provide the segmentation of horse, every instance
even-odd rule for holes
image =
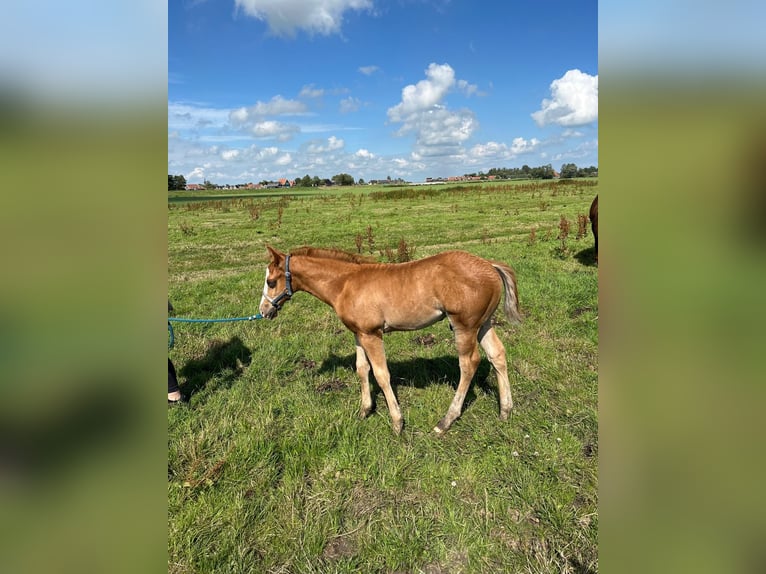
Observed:
[[[596,264],[598,261],[598,195],[596,195],[590,207],[589,217],[591,222],[592,231],[594,236],[595,246],[595,256]]]
[[[393,432],[399,436],[403,427],[403,419],[397,399],[391,387],[382,336],[386,332],[419,330],[447,318],[454,333],[459,358],[460,378],[454,398],[447,412],[433,430],[441,436],[460,415],[465,397],[480,360],[478,345],[482,347],[497,376],[501,420],[507,420],[513,405],[507,369],[505,348],[492,326],[492,317],[505,291],[504,313],[511,323],[521,323],[515,272],[505,263],[487,260],[463,251],[447,251],[419,260],[394,264],[379,263],[370,258],[334,249],[303,247],[286,254],[266,245],[270,256],[259,309],[264,318],[273,320],[295,292],[307,292],[332,307],[344,325],[354,334],[356,349],[356,371],[361,381],[361,400],[360,419],[366,418],[374,408],[369,379],[371,369],[385,397],[390,415]]]

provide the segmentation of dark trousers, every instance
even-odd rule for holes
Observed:
[[[179,390],[178,382],[177,381],[176,372],[172,361],[168,358],[169,373],[168,376],[168,394]]]

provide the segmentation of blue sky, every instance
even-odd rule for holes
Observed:
[[[315,175],[325,179],[342,172],[366,180],[400,177],[412,181],[483,171],[491,168],[551,165],[557,170],[566,162],[583,167],[598,164],[598,10],[596,1],[356,0],[171,0],[168,5],[168,174],[183,174],[188,182],[241,183]]]

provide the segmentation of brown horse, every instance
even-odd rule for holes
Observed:
[[[267,268],[260,311],[265,318],[274,319],[284,303],[296,292],[305,291],[331,306],[346,327],[354,333],[356,345],[356,369],[361,381],[361,418],[368,416],[373,408],[369,379],[370,367],[385,396],[395,433],[400,434],[403,424],[400,408],[392,389],[383,344],[383,334],[392,331],[418,330],[447,317],[455,334],[461,375],[455,396],[447,412],[434,429],[439,434],[444,433],[460,415],[464,399],[480,360],[478,344],[483,348],[497,375],[501,420],[507,420],[512,404],[504,346],[493,329],[491,319],[505,291],[504,312],[512,323],[520,322],[515,274],[511,267],[501,262],[489,261],[465,252],[448,251],[420,260],[397,264],[375,263],[370,259],[336,250],[303,247],[286,255],[267,245],[271,260]]]
[[[592,202],[590,208],[589,217],[591,221],[591,225],[595,243],[595,259],[598,263],[598,194]]]

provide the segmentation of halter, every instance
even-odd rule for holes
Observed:
[[[280,294],[273,299],[266,294],[266,289],[264,286],[263,296],[277,311],[281,310],[281,307],[292,297],[293,293],[291,282],[291,273],[289,269],[289,264],[291,255],[287,255],[285,261],[285,273],[286,287]]]

